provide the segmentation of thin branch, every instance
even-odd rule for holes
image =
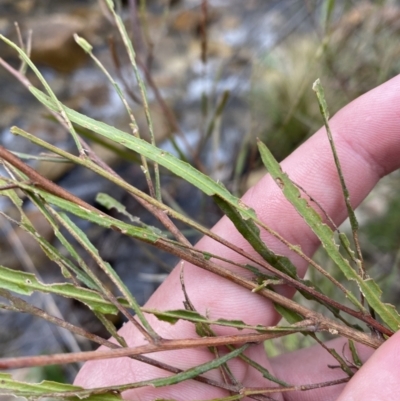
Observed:
[[[110,350],[99,350],[76,353],[45,355],[24,357],[4,358],[0,359],[0,369],[10,370],[11,369],[50,365],[55,364],[64,364],[82,361],[110,359],[124,357],[128,357],[157,352],[193,348],[220,346],[228,344],[235,344],[258,343],[274,338],[278,338],[294,332],[292,330],[287,332],[265,333],[261,334],[255,333],[223,336],[207,338],[191,338],[175,340],[161,339],[158,344],[148,344],[131,348],[122,348]],[[307,328],[301,327],[299,331],[307,331]]]
[[[263,388],[243,388],[241,395],[246,396],[260,394],[286,393],[290,392],[299,391],[308,391],[325,387],[342,384],[349,382],[350,378],[348,377],[336,380],[317,383],[306,385],[301,385],[293,386],[285,388],[269,388],[271,387]]]
[[[328,331],[332,334],[338,334],[369,346],[373,348],[378,348],[384,340],[376,338],[354,329],[343,325],[317,312],[311,310],[303,306],[284,296],[266,288],[264,288],[255,293],[294,311],[300,314],[306,319],[312,320],[319,330]],[[187,261],[208,271],[212,272],[237,284],[250,290],[258,287],[258,284],[212,262],[188,252],[177,252],[178,248],[170,246],[166,240],[160,239],[157,243],[160,248],[174,254]],[[386,327],[382,326],[386,332],[390,331]],[[357,317],[362,318],[362,315],[357,313]]]
[[[239,253],[254,261],[284,280],[286,284],[292,286],[298,290],[301,290],[342,311],[365,322],[385,334],[391,336],[393,332],[381,324],[370,316],[354,310],[329,298],[329,297],[302,283],[271,266],[260,262],[250,255],[239,249]],[[160,239],[157,244],[160,248],[200,267],[213,272],[252,290],[256,288],[256,293],[260,293],[259,285],[236,274],[210,261],[205,260],[202,251],[192,247],[186,248],[188,252],[180,251],[169,243],[168,240]],[[232,250],[235,245],[228,243],[228,245]],[[306,316],[302,312],[298,311],[301,315]],[[293,305],[289,308],[294,310]],[[189,251],[192,255],[187,255]],[[246,285],[240,283],[246,282]]]

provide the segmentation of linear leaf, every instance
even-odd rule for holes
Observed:
[[[348,342],[349,348],[351,352],[353,361],[354,363],[357,367],[361,367],[363,364],[363,363],[359,355],[358,356],[358,352],[353,340],[349,339]]]
[[[236,208],[233,207],[223,199],[218,196],[213,196],[214,200],[224,213],[234,224],[237,229],[250,244],[259,255],[263,257],[263,259],[280,271],[285,273],[293,278],[297,278],[297,272],[295,267],[287,257],[281,256],[276,254],[269,249],[260,237],[260,231],[257,225],[251,220],[244,220]]]
[[[163,234],[161,230],[153,226],[147,225],[141,221],[139,217],[134,216],[127,211],[125,206],[109,195],[105,193],[98,193],[96,197],[96,202],[98,203],[107,209],[110,210],[114,208],[120,213],[128,217],[131,222],[139,225],[140,226],[145,227],[151,230],[156,234],[162,236]]]
[[[116,200],[116,199],[105,193],[98,193],[96,197],[95,201],[108,210],[115,209],[120,213],[124,215],[129,218],[130,221],[134,223],[139,223],[140,219],[139,218],[132,215],[128,212],[127,211],[125,206]]]
[[[91,130],[111,140],[119,143],[132,150],[161,165],[200,189],[206,194],[210,196],[217,194],[231,204],[237,207],[244,218],[256,218],[256,214],[253,210],[242,203],[240,199],[231,194],[222,184],[218,183],[189,164],[177,158],[170,153],[156,147],[145,141],[104,123],[92,119],[64,106],[65,111],[68,117],[75,123],[83,127]],[[30,91],[39,101],[52,110],[58,111],[53,101],[41,91],[31,86]]]
[[[236,328],[239,330],[247,329],[256,331],[262,333],[280,331],[299,331],[299,327],[268,327],[260,325],[252,326],[254,325],[248,325],[240,320],[231,320],[220,318],[222,319],[212,320],[208,319],[197,312],[188,310],[174,310],[164,311],[142,308],[142,311],[153,314],[155,316],[160,320],[173,324],[180,320],[184,320],[196,323],[200,323],[210,325],[216,325]]]
[[[138,388],[146,386],[159,387],[169,386],[180,383],[198,376],[211,370],[218,368],[230,360],[237,357],[241,354],[248,348],[250,344],[245,344],[218,358],[212,360],[208,362],[167,377],[160,378],[122,385],[111,386],[103,389],[108,389],[114,391],[123,391],[134,388]],[[77,392],[77,396],[84,398],[89,395],[94,391],[103,391],[102,387],[101,389],[90,389]]]
[[[0,266],[0,288],[15,292],[24,295],[30,295],[35,291],[39,291],[45,293],[51,293],[66,297],[75,299],[85,304],[91,309],[101,313],[116,314],[117,312],[117,308],[101,297],[98,293],[91,290],[68,283],[64,284],[60,283],[50,284],[45,284],[39,281],[34,274],[15,270]]]
[[[304,317],[303,317],[294,311],[281,305],[275,303],[274,306],[277,312],[285,319],[290,323],[288,324],[294,324],[304,319]]]
[[[287,174],[282,171],[280,166],[269,150],[263,143],[259,141],[258,146],[264,164],[275,181],[281,189],[287,200],[290,201],[312,230],[316,234],[332,260],[340,269],[348,280],[352,280],[356,281],[361,291],[369,304],[379,315],[382,319],[392,330],[397,331],[400,326],[400,317],[393,305],[383,303],[380,299],[381,295],[381,291],[378,285],[370,278],[363,280],[350,265],[347,259],[343,257],[339,250],[339,246],[334,239],[334,233],[328,225],[323,222],[321,217],[308,203],[301,195],[297,187],[292,183]]]
[[[151,230],[146,228],[134,226],[104,214],[99,211],[98,213],[92,210],[86,209],[72,202],[54,195],[37,187],[33,187],[22,183],[18,183],[18,186],[27,191],[33,192],[43,198],[47,202],[58,207],[83,219],[107,228],[116,228],[124,234],[140,239],[144,241],[154,243],[161,237]]]
[[[276,254],[268,248],[261,238],[258,226],[250,219],[245,220],[238,211],[224,200],[214,195],[214,200],[224,213],[234,224],[237,229],[250,244],[259,255],[272,266],[303,284],[321,293],[322,295],[322,292],[315,283],[298,277],[296,268],[289,258]],[[305,291],[301,290],[299,291],[307,300],[315,300],[329,309],[335,316],[339,316],[339,309],[313,296]]]
[[[82,391],[82,388],[77,386],[49,381],[43,381],[39,383],[28,383],[14,380],[10,374],[0,373],[0,395],[12,395],[26,398],[39,397],[43,394],[51,392],[57,393],[78,391]],[[92,395],[84,399],[87,401],[118,401],[123,398],[118,394],[105,393],[103,394]],[[69,400],[74,401],[80,400],[78,397],[68,397]]]

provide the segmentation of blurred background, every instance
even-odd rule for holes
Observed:
[[[329,0],[127,0],[119,3],[121,13],[132,39],[147,87],[157,143],[223,183],[239,196],[265,173],[257,153],[255,138],[261,138],[280,161],[323,124],[311,84],[318,78],[322,80],[331,115],[355,98],[400,73],[400,2],[387,0],[373,1]],[[75,43],[72,36],[76,32],[94,45],[94,52],[124,90],[137,119],[142,136],[149,136],[138,88],[120,38],[102,0],[73,0],[65,1],[37,0],[0,0],[0,33],[17,42],[18,36],[14,21],[18,22],[24,41],[32,29],[32,58],[60,99],[71,108],[124,130],[129,130],[129,119],[122,104],[104,75]],[[361,242],[369,272],[384,287],[384,299],[399,306],[400,181],[398,172],[383,179],[357,212],[361,225]],[[74,145],[69,135],[8,71],[0,66],[0,143],[8,149],[28,155],[37,155],[42,150],[22,138],[11,136],[10,127],[15,125],[62,148],[74,152]],[[83,222],[78,223],[128,285],[142,305],[176,263],[176,259],[129,239]],[[0,356],[30,355],[91,349],[92,345],[28,315],[17,314],[0,310]],[[65,163],[28,161],[42,174],[92,204],[98,192],[110,193],[127,207],[128,211],[148,224],[157,224],[154,219],[121,190],[89,172]],[[54,282],[62,279],[61,274],[29,236],[0,216],[0,252],[2,265],[39,274],[44,282]],[[179,209],[210,228],[221,216],[218,208],[188,184],[163,172],[162,186],[164,202]],[[136,155],[81,129],[80,134],[91,143],[97,154],[128,181],[146,191],[145,181]],[[37,305],[95,333],[106,336],[105,330],[89,311],[72,301],[37,294],[29,298]],[[79,366],[30,370],[28,376],[33,379],[71,380]],[[29,215],[40,233],[52,242],[52,232],[39,213],[27,203]],[[304,345],[303,339],[288,337],[267,349],[271,355]],[[0,57],[16,68],[20,62],[16,53],[0,41]],[[315,257],[332,272],[333,268],[320,251]],[[8,203],[0,197],[0,211],[10,213]],[[184,231],[193,243],[198,239],[195,233]],[[29,70],[26,76],[37,86],[37,80]],[[123,322],[118,316],[114,323],[119,326]],[[27,372],[19,371],[20,376],[26,379]]]

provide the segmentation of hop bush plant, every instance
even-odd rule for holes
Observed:
[[[128,357],[168,372],[155,378],[90,389],[49,381],[34,384],[17,381],[9,373],[0,373],[0,393],[31,398],[51,397],[68,399],[119,400],[123,391],[150,386],[155,388],[170,386],[189,380],[194,380],[225,391],[231,395],[222,396],[217,400],[266,399],[271,395],[292,391],[304,391],[347,382],[362,365],[355,342],[376,349],[399,329],[400,317],[395,307],[383,301],[381,287],[368,275],[362,255],[358,226],[346,180],[330,127],[328,107],[320,80],[315,80],[313,88],[332,153],[344,202],[351,226],[351,238],[339,230],[319,202],[285,173],[266,145],[260,140],[257,144],[260,157],[270,176],[322,245],[330,262],[340,274],[340,280],[315,261],[297,243],[292,243],[268,225],[256,211],[222,185],[185,161],[158,147],[155,141],[145,84],[136,60],[136,55],[125,26],[112,1],[106,0],[106,4],[121,37],[137,80],[150,134],[150,142],[142,139],[133,113],[122,89],[93,53],[91,44],[76,34],[74,39],[92,58],[112,84],[130,116],[130,132],[126,132],[84,115],[68,107],[59,100],[24,49],[3,36],[0,38],[17,52],[23,64],[34,72],[43,88],[34,87],[22,73],[2,62],[70,133],[76,146],[77,155],[59,148],[17,127],[12,127],[11,132],[28,140],[63,160],[85,167],[123,189],[157,218],[162,229],[139,222],[116,200],[108,194],[99,194],[96,201],[106,208],[113,207],[121,213],[121,218],[113,217],[77,197],[41,175],[4,147],[0,147],[0,154],[6,173],[1,178],[1,193],[18,211],[19,217],[9,219],[35,238],[48,257],[60,267],[65,282],[46,284],[33,274],[0,266],[0,296],[5,300],[0,307],[11,312],[29,313],[103,346],[101,351],[7,358],[0,359],[0,369],[9,369],[70,363],[102,358]],[[92,243],[86,234],[75,222],[75,217],[154,246],[181,259],[180,282],[184,301],[181,308],[163,310],[140,306],[128,287]],[[245,352],[260,343],[288,336],[298,333],[323,346],[343,372],[343,379],[310,384],[294,385],[274,375]],[[185,285],[185,273],[188,263],[234,283],[254,297],[267,299],[285,320],[279,325],[251,324],[242,320],[197,310]],[[248,243],[247,247],[240,246],[162,202],[160,174],[165,170],[190,183],[212,199]],[[148,193],[137,188],[116,174],[96,155],[78,133],[81,128],[137,153],[148,185]],[[112,337],[111,342],[33,306],[22,298],[35,292],[49,293],[74,299],[90,308]],[[203,347],[208,353],[207,361],[184,369],[178,364],[166,363],[152,357],[150,353]],[[24,208],[21,194],[27,197],[43,215],[52,227],[57,238],[67,252],[67,256],[44,238],[36,231]],[[240,256],[240,262],[208,249],[192,246],[175,222],[182,223]],[[273,383],[273,387],[253,388],[239,381],[230,367],[230,361],[237,358]],[[189,338],[170,338],[154,328],[154,318],[172,325],[182,321],[192,323],[198,336]],[[146,341],[145,345],[129,347],[127,340],[116,329],[108,316],[121,313]],[[322,344],[323,335],[345,337],[351,359]],[[72,243],[71,238],[86,252],[118,291],[117,295],[97,276]],[[308,264],[318,275],[314,281],[302,278],[293,259]],[[290,258],[274,251],[265,240],[266,234],[287,253],[295,256]],[[321,288],[327,280],[341,296],[339,301],[327,294]],[[222,378],[219,382],[205,373],[219,369]],[[298,292],[295,300],[285,295],[287,286]],[[220,327],[229,328],[229,334],[218,335]]]

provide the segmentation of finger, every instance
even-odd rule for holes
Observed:
[[[348,376],[339,368],[337,360],[323,348],[319,344],[308,348],[301,349],[290,353],[281,355],[271,360],[271,364],[275,375],[291,385],[303,385],[321,383],[345,378]],[[345,387],[345,383],[336,385],[318,388],[312,390],[291,392],[285,394],[285,401],[318,401],[322,400],[327,401],[336,400]],[[353,362],[352,356],[347,344],[347,340],[343,338],[338,338],[324,344],[327,348],[333,349],[348,362]],[[372,349],[357,343],[356,347],[358,355],[363,363],[374,353]]]
[[[400,166],[399,150],[400,146],[399,124],[400,100],[399,92],[400,78],[397,77],[356,100],[338,113],[331,121],[331,126],[338,153],[341,160],[346,181],[350,191],[352,204],[355,208],[365,197],[381,177]],[[300,184],[318,201],[338,225],[346,218],[346,211],[332,154],[324,129],[322,129],[282,163],[282,167],[294,181]],[[301,245],[305,252],[311,256],[320,243],[294,209],[284,198],[280,190],[268,175],[243,197],[244,202],[255,209],[259,217],[272,228],[276,230],[292,243]],[[254,312],[253,303],[255,298],[245,290],[239,294],[236,286],[196,268],[190,270],[185,264],[185,278],[193,301],[199,300],[198,305],[202,305],[202,313],[207,310],[214,311],[216,315],[233,311],[233,316],[237,316],[238,311],[243,310],[248,318],[253,316],[258,320],[255,313],[248,314],[249,309]],[[227,218],[223,218],[212,230],[254,255],[252,248],[236,230]],[[200,248],[240,262],[246,262],[241,256],[207,238],[203,238],[198,244]],[[286,247],[264,231],[262,235],[266,243],[279,253],[288,254]],[[177,270],[166,281],[165,288],[172,289],[177,294],[181,293]],[[292,254],[300,273],[304,273],[307,263]],[[161,289],[154,298],[159,306],[166,301],[165,292]],[[253,300],[249,302],[244,302],[243,293]],[[174,297],[167,298],[176,306]],[[265,310],[259,310],[265,318]],[[226,296],[221,296],[221,289]]]
[[[382,176],[399,167],[400,133],[399,115],[400,109],[400,78],[397,77],[354,101],[332,118],[331,125],[336,145],[350,193],[353,206],[357,206]],[[185,264],[185,280],[188,293],[196,308],[203,314],[207,313],[212,318],[230,318],[241,319],[251,324],[275,324],[277,316],[271,304],[260,297],[219,277],[192,266]],[[295,182],[299,184],[320,203],[338,225],[347,216],[336,171],[328,142],[324,130],[321,130],[282,163],[283,168]],[[283,197],[278,188],[267,175],[243,197],[244,202],[255,209],[262,220],[294,244],[299,244],[306,253],[312,254],[319,244],[317,239],[294,210]],[[146,305],[152,308],[169,309],[181,308],[183,299],[179,277],[179,271],[175,269]],[[105,372],[103,362],[87,363],[78,377],[77,383],[88,386],[122,381],[112,373],[117,369],[120,376],[120,366],[118,361],[109,361]],[[156,331],[167,338],[181,338],[195,335],[191,325],[180,322],[173,326],[150,319]],[[249,245],[227,219],[223,218],[213,229],[218,234],[250,252],[254,253]],[[199,241],[198,247],[227,258],[242,262],[243,258],[208,238]],[[289,255],[298,267],[300,274],[304,273],[306,266],[305,262],[287,252],[284,246],[264,232],[263,239],[276,252]],[[131,346],[145,342],[131,325],[126,325],[121,331]],[[206,351],[192,351],[185,354],[190,359],[185,366],[207,360],[209,356]],[[183,354],[175,352],[156,356],[179,365]],[[126,362],[127,373],[122,380],[134,379],[136,363]],[[146,366],[140,365],[142,371],[153,371]]]
[[[396,401],[399,399],[400,389],[400,332],[397,332],[378,349],[371,357],[362,368],[354,377],[345,388],[338,399],[338,401],[354,401],[363,400],[386,401]]]

